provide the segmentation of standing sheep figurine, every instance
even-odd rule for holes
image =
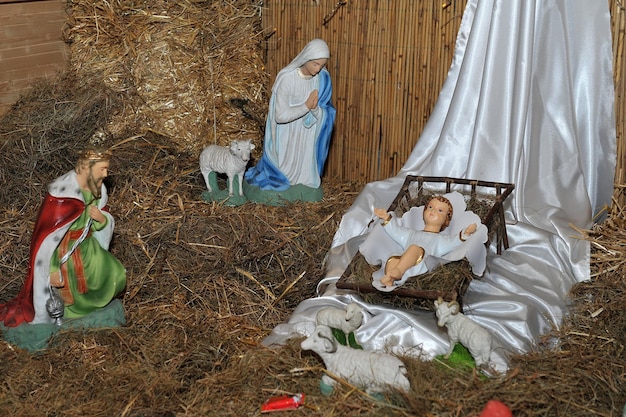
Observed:
[[[493,343],[491,334],[477,323],[473,321],[460,312],[460,305],[457,301],[444,302],[441,296],[434,303],[436,309],[437,323],[439,327],[447,327],[450,344],[449,350],[445,356],[446,360],[451,354],[457,341],[468,349],[474,359],[477,369],[487,364],[488,366]]]
[[[234,178],[238,178],[239,188],[239,195],[243,197],[243,176],[251,156],[251,152],[255,147],[250,140],[232,140],[229,147],[214,145],[210,145],[204,148],[200,155],[199,162],[201,172],[209,193],[214,191],[209,179],[209,175],[213,172],[227,174],[228,192],[229,197],[234,195],[233,188],[233,182]]]
[[[351,384],[365,389],[368,394],[372,394],[384,392],[390,389],[395,389],[406,392],[410,391],[410,383],[406,375],[406,368],[403,362],[397,357],[387,353],[355,349],[339,344],[332,334],[332,329],[324,325],[318,325],[310,336],[301,343],[301,349],[306,350],[311,350],[320,356],[329,372],[342,378]],[[336,384],[335,380],[325,373],[322,377],[322,383],[332,388]]]

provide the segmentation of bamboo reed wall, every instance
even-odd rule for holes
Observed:
[[[325,175],[343,180],[368,182],[393,176],[398,172],[414,147],[433,108],[450,66],[456,38],[466,1],[426,1],[404,0],[386,1],[302,0],[267,0],[263,12],[262,22],[267,42],[267,69],[273,81],[277,72],[295,56],[306,42],[315,37],[324,38],[329,44],[332,53],[327,67],[333,80],[333,101],[337,109],[337,118]],[[624,11],[623,0],[609,0],[614,38],[618,156],[616,176],[616,196],[619,201],[624,202],[626,177],[625,169],[624,108]]]
[[[626,11],[625,7],[626,3],[622,0],[609,0],[609,4],[611,12],[611,19],[613,39],[613,57],[614,67],[615,89],[616,130],[617,140],[617,160],[615,178],[614,204],[613,211],[624,212],[626,209],[626,131],[625,126],[626,120],[626,85],[625,81],[626,63],[626,58],[624,54],[624,48],[626,25]]]
[[[291,0],[273,0],[267,2],[263,14],[263,26],[267,31],[267,68],[273,81],[277,72],[292,59],[311,38],[320,37],[329,43],[332,55],[327,66],[333,80],[333,102],[337,110],[337,120],[326,169],[326,175],[346,180],[369,181],[389,177],[399,170],[412,150],[434,105],[451,61],[456,36],[466,1],[455,1],[444,7],[441,1],[359,1],[325,0],[313,1]]]

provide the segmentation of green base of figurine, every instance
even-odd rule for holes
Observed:
[[[357,342],[354,332],[349,333],[351,334],[346,335],[341,329],[331,328],[333,335],[339,344],[350,347],[354,349],[358,349],[363,350],[362,346]]]
[[[228,191],[226,190],[220,190],[218,191],[212,191],[214,192],[204,191],[202,194],[202,200],[209,202],[218,202],[224,204],[222,205],[233,207],[240,206],[246,203],[249,200],[243,195],[237,195],[229,196]]]
[[[454,369],[465,370],[471,370],[476,367],[475,362],[468,349],[459,343],[456,343],[452,353],[448,359],[444,359],[444,355],[439,355],[435,357],[440,361],[444,362],[450,367]]]
[[[119,327],[125,325],[126,321],[122,302],[118,299],[114,299],[107,306],[84,317],[64,320],[60,326],[53,323],[45,323],[33,324],[25,323],[17,327],[7,327],[0,323],[0,330],[2,333],[2,338],[7,342],[18,347],[31,352],[42,350],[47,348],[51,337],[61,330],[74,329],[86,329],[109,328]]]
[[[326,397],[330,396],[333,392],[334,391],[334,387],[328,384],[327,384],[321,380],[319,385],[321,394]]]
[[[204,201],[211,202],[218,202],[224,205],[233,207],[245,204],[248,200],[245,195],[240,195],[236,194],[229,196],[228,186],[224,189],[220,189],[218,185],[217,176],[217,172],[211,172],[208,176],[209,183],[211,187],[212,191],[204,191],[201,196]],[[233,180],[233,189],[234,193],[238,193],[239,189],[239,181],[237,176]]]
[[[263,190],[256,186],[251,185],[244,181],[243,186],[244,193],[248,200],[265,205],[276,206],[283,206],[291,202],[317,202],[322,200],[323,196],[323,190],[321,186],[317,188],[313,188],[298,184],[294,185],[283,191]]]

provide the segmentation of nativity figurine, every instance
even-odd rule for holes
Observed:
[[[245,173],[246,182],[244,190],[249,200],[272,205],[279,205],[286,201],[320,201],[323,196],[321,178],[329,147],[336,111],[331,102],[332,90],[331,78],[325,67],[330,56],[328,45],[321,39],[312,39],[290,63],[279,72],[272,88],[266,123],[262,155],[257,164]]]
[[[342,345],[336,340],[330,327],[318,324],[312,334],[301,342],[301,349],[306,350],[311,350],[321,357],[328,371],[332,374],[344,379],[349,383],[363,389],[369,394],[375,394],[395,390],[406,392],[410,391],[410,382],[407,376],[407,369],[401,359],[392,354],[380,351],[370,351]],[[331,393],[337,381],[328,375],[324,373],[320,386],[323,392]]]
[[[440,265],[456,260],[467,258],[473,266],[473,272],[478,275],[482,275],[486,262],[486,249],[484,244],[487,240],[487,228],[473,212],[465,211],[466,204],[462,195],[456,191],[445,195],[437,195],[430,198],[426,205],[413,208],[399,218],[383,209],[377,208],[373,212],[381,221],[360,247],[360,251],[371,265],[383,265],[373,275],[372,285],[380,291],[389,292],[402,285],[411,277],[425,273]]]
[[[216,145],[210,145],[204,148],[199,157],[199,164],[201,173],[207,189],[201,197],[206,201],[226,201],[231,205],[238,205],[243,204],[246,200],[243,191],[243,180],[245,171],[251,156],[251,152],[255,149],[255,145],[249,140],[233,140],[228,147]],[[226,174],[227,178],[227,190],[220,190],[217,183],[217,173]],[[239,194],[235,194],[234,189],[236,184]]]
[[[452,353],[456,343],[459,343],[468,349],[474,360],[477,368],[488,367],[493,346],[493,339],[489,331],[482,327],[477,323],[464,315],[458,302],[454,301],[446,302],[440,297],[434,303],[436,310],[437,323],[439,327],[447,327],[450,346],[444,358],[448,359]]]
[[[0,305],[0,320],[5,338],[12,328],[36,325],[60,325],[65,321],[84,318],[108,306],[124,290],[126,283],[126,269],[108,250],[113,234],[114,220],[107,207],[108,195],[103,180],[108,176],[111,156],[110,150],[94,148],[80,153],[74,169],[59,177],[51,183],[40,209],[31,240],[30,254],[27,275],[22,288],[15,298]],[[113,323],[106,323],[107,327],[124,321],[122,305],[118,303]]]
[[[326,307],[319,310],[316,314],[316,325],[324,325],[342,331],[347,336],[351,333],[355,332],[363,323],[363,308],[354,302],[347,305],[346,308]]]

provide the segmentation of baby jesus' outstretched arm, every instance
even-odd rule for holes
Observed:
[[[381,208],[375,208],[374,210],[374,214],[378,217],[383,220],[387,220],[390,216],[390,214],[385,210]]]
[[[476,223],[472,223],[463,230],[461,234],[461,240],[464,241],[477,231],[477,227]]]

